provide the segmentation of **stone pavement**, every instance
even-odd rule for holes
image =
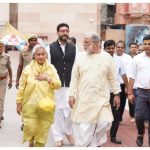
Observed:
[[[21,117],[17,114],[16,109],[16,93],[17,91],[15,87],[16,74],[17,70],[18,62],[19,52],[15,51],[10,51],[9,54],[11,57],[12,68],[13,74],[13,87],[9,90],[7,89],[5,101],[4,119],[4,120],[2,123],[2,127],[0,130],[0,147],[27,147],[28,145],[28,143],[27,142],[23,144],[22,143],[22,133],[21,128],[20,128],[22,123],[21,121]],[[48,140],[46,146],[53,146],[54,142],[53,138],[52,137],[51,132],[50,130]],[[69,146],[68,142],[65,139],[65,146]]]
[[[17,69],[18,61],[18,52],[9,52],[9,53],[11,57],[13,72],[13,85],[12,89],[8,90],[7,91],[6,97],[5,100],[5,107],[4,118],[5,118],[2,124],[2,129],[0,129],[0,147],[27,147],[28,145],[28,143],[26,143],[22,144],[22,132],[20,128],[22,123],[21,121],[21,117],[16,113],[16,93],[17,91],[15,87],[15,82]],[[109,137],[109,133],[108,135],[108,139],[107,143],[102,146],[105,147],[136,147],[136,145],[135,143],[137,131],[136,130],[135,123],[130,123],[129,120],[128,111],[126,111],[124,115],[124,121],[122,125],[120,127],[118,131],[118,138],[120,138],[124,144],[118,145],[110,143]],[[50,147],[53,146],[54,142],[51,132],[50,130],[46,146],[46,147]],[[144,146],[148,147],[147,132],[147,128],[146,130],[146,134],[144,140]],[[65,138],[64,144],[65,142],[65,147],[71,146],[71,144],[70,146]],[[128,109],[128,107],[125,108]]]

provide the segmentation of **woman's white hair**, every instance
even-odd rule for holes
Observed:
[[[45,50],[46,55],[48,56],[48,54],[45,46],[40,44],[38,44],[33,48],[32,53],[32,57],[34,60],[34,56],[37,51],[42,48],[44,50]]]

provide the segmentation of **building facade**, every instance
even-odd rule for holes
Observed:
[[[115,20],[114,24],[116,25],[120,25],[137,24],[150,24],[150,3],[117,3],[116,6]]]
[[[7,21],[9,22],[19,31],[24,34],[34,33],[45,40],[49,42],[49,43],[57,39],[56,28],[57,24],[64,22],[68,23],[70,26],[70,36],[75,36],[77,39],[77,45],[81,51],[83,49],[82,42],[84,33],[88,31],[94,31],[101,35],[103,41],[110,39],[115,39],[115,41],[122,40],[126,41],[126,26],[134,24],[143,25],[150,25],[150,3],[110,3],[108,4],[100,3],[56,3],[11,3],[0,3],[0,31]]]
[[[42,3],[44,4],[36,3],[30,3],[32,4],[24,3],[20,3],[16,4],[0,4],[0,12],[2,11],[1,16],[3,17],[0,17],[1,24],[4,24],[5,22],[9,22],[22,33],[27,34],[31,33],[35,33],[46,41],[51,42],[57,39],[56,28],[56,26],[60,23],[64,22],[69,24],[70,28],[70,36],[75,36],[77,39],[77,44],[80,50],[81,48],[82,50],[82,42],[84,33],[90,31],[94,31],[98,33],[100,33],[100,4],[92,3],[93,4],[88,3],[84,4],[80,3],[78,4],[60,3],[56,4],[52,3]]]

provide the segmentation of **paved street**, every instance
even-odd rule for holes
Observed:
[[[5,100],[5,109],[4,118],[5,118],[2,124],[2,128],[0,130],[0,147],[27,147],[28,145],[28,143],[26,143],[22,144],[22,132],[20,128],[22,123],[21,120],[20,116],[16,113],[16,93],[17,91],[15,87],[15,81],[17,69],[18,61],[18,53],[16,52],[10,52],[8,53],[12,56],[11,57],[13,72],[13,85],[12,89],[8,90],[7,91],[6,97]],[[114,147],[118,146],[123,147],[131,147],[136,146],[135,142],[137,134],[135,123],[130,123],[129,120],[128,111],[126,111],[124,115],[124,123],[119,127],[118,136],[118,137],[122,139],[123,143],[122,145],[111,144],[109,138],[106,144],[104,144],[104,147]],[[53,140],[51,133],[50,131],[49,133],[49,138],[48,138],[46,146],[48,147],[53,146],[54,141]],[[147,129],[144,141],[144,146],[148,146],[147,133]],[[64,145],[65,147],[72,146],[68,144],[67,140],[65,140]],[[128,107],[125,108],[128,109]]]
[[[0,146],[5,146],[3,147],[10,146],[25,146],[27,145],[22,145],[21,142],[22,137],[22,133],[20,129],[21,124],[21,120],[20,116],[17,115],[16,110],[16,104],[15,100],[16,96],[16,91],[17,91],[14,85],[15,85],[15,82],[13,82],[13,86],[9,91],[7,88],[7,91],[5,101],[5,105],[4,120],[2,124],[2,129],[0,129]],[[15,55],[18,53],[10,53],[12,56],[11,57],[13,72],[13,81],[15,80],[17,67],[18,63],[18,59],[16,57],[19,55]]]
[[[22,123],[21,120],[20,116],[16,113],[16,93],[17,91],[15,87],[15,82],[17,69],[18,61],[18,55],[19,53],[15,51],[16,52],[9,52],[9,54],[11,57],[12,66],[13,74],[13,86],[9,91],[7,88],[7,91],[5,101],[5,105],[4,120],[2,124],[2,128],[0,130],[0,147],[24,147],[28,146],[28,144],[27,142],[23,144],[22,143],[22,132],[20,128]],[[48,139],[46,146],[53,146],[53,144],[54,142],[50,131]],[[65,139],[65,146],[69,146],[69,145]]]
[[[22,144],[22,132],[20,128],[22,123],[21,120],[20,116],[16,113],[16,105],[15,101],[16,95],[16,91],[17,91],[13,85],[13,88],[11,90],[7,90],[7,92],[5,104],[5,109],[4,118],[5,118],[2,124],[2,129],[0,129],[0,147],[23,147],[29,145],[26,143]],[[51,133],[49,133],[49,138],[46,146],[52,146],[53,144],[53,140],[51,136]]]

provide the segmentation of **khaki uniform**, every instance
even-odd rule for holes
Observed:
[[[4,102],[6,90],[7,84],[8,68],[11,67],[11,64],[9,55],[5,53],[2,53],[2,55],[0,55],[0,116],[2,116],[4,111]]]
[[[23,49],[20,53],[20,55],[23,57],[21,58],[22,57],[18,58],[21,59],[23,58],[23,68],[29,64],[32,60],[32,51],[24,50]],[[20,61],[21,60],[19,60],[19,61]]]

